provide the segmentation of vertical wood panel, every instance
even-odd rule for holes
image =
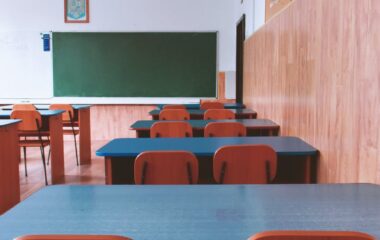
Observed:
[[[92,107],[91,108],[91,140],[111,140],[114,138],[135,137],[135,131],[130,130],[129,128],[135,121],[140,120],[151,120],[151,116],[148,113],[157,107],[153,105],[97,105]]]
[[[365,182],[380,183],[380,133],[380,43],[380,1],[374,0],[295,0],[288,8],[275,17],[245,42],[244,91],[244,103],[259,113],[261,118],[269,118],[281,124],[281,134],[299,136],[318,148],[321,152],[319,168],[319,182]]]
[[[20,201],[20,195],[19,172],[18,165],[20,157],[20,152],[18,142],[18,137],[17,124],[12,124],[4,127],[0,127],[0,215],[15,205]]]

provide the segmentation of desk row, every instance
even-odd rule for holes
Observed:
[[[192,153],[197,157],[199,164],[199,178],[201,183],[213,183],[212,164],[212,160],[216,151],[222,147],[232,145],[267,145],[274,149],[278,158],[275,182],[289,183],[316,182],[316,170],[317,149],[300,139],[295,137],[230,137],[226,138],[135,138],[115,139],[111,141],[96,152],[96,156],[101,156],[105,158],[106,176],[106,184],[134,184],[134,166],[136,157],[143,152],[152,151],[186,151]]]
[[[246,136],[274,136],[278,135],[280,127],[277,123],[267,119],[234,119],[230,120],[193,120],[183,121],[189,124],[192,131],[192,136],[196,137],[200,137],[205,136],[204,130],[207,125],[211,123],[238,123],[242,124],[245,129],[244,131]],[[154,124],[160,122],[167,122],[169,121],[149,120],[140,120],[131,125],[130,129],[136,131],[136,137],[150,137],[151,133],[151,129]]]

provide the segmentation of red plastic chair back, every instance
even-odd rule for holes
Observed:
[[[231,119],[235,119],[235,114],[231,110],[225,109],[208,109],[204,114],[204,119],[207,120],[218,120]]]
[[[36,131],[40,130],[38,128],[42,126],[42,121],[41,116],[39,112],[34,110],[13,110],[11,114],[11,119],[19,119],[23,120],[18,124],[18,129],[21,131]]]
[[[349,231],[268,231],[259,233],[250,237],[248,240],[374,240],[375,238],[365,233]]]
[[[277,154],[269,145],[237,145],[235,146],[225,146],[218,149],[214,155],[213,164],[213,172],[214,178],[218,183],[233,184],[264,184],[269,183],[275,178],[277,167]]]
[[[36,107],[32,104],[14,104],[12,110],[36,110]]]
[[[66,112],[62,113],[62,120],[65,121],[72,121],[74,117],[74,110],[70,104],[53,104],[48,108],[51,110],[63,110]]]
[[[165,110],[161,110],[159,116],[159,120],[170,120],[175,121],[190,120],[190,115],[188,111],[184,109],[163,109]]]
[[[198,161],[193,153],[184,151],[147,151],[149,152],[144,152],[137,156],[134,167],[134,176],[136,184],[195,184],[198,180]]]
[[[207,124],[204,130],[204,137],[241,137],[246,136],[246,130],[245,126],[241,123],[237,122],[213,122]]]
[[[213,109],[224,109],[224,104],[220,102],[214,101],[204,101],[206,102],[201,102],[200,107],[200,109],[204,110]]]
[[[152,125],[150,131],[150,137],[153,138],[174,138],[172,137],[178,138],[191,137],[193,136],[192,129],[191,125],[187,122],[173,121],[164,121],[162,122],[157,122]]]

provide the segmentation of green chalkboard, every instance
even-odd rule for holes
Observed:
[[[82,97],[216,97],[216,83],[217,69],[216,65],[217,51],[217,33],[107,33],[93,33],[53,32],[53,70],[54,96],[61,97],[65,96]]]

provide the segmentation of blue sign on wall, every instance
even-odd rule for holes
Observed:
[[[43,34],[42,38],[43,40],[43,49],[46,53],[46,51],[50,51],[50,34]]]

